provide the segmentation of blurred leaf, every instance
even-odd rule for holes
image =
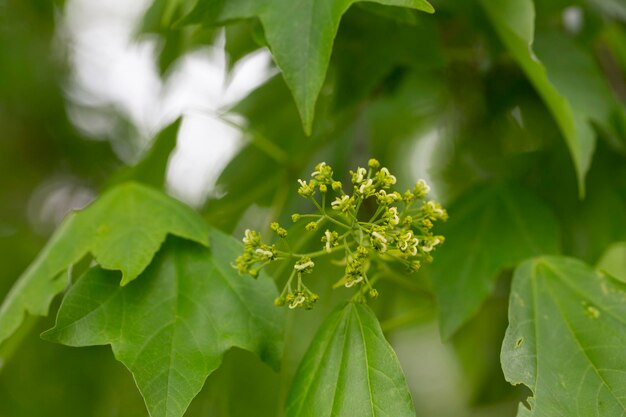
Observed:
[[[626,30],[622,26],[614,24],[606,28],[605,36],[613,54],[621,67],[623,72],[626,72]]]
[[[260,42],[264,37],[262,28],[258,19],[250,19],[230,24],[225,27],[225,44],[224,49],[228,57],[227,63],[229,70],[232,70],[237,63],[244,57],[258,49],[266,45],[266,42]]]
[[[508,325],[507,314],[510,274],[506,273],[498,282],[494,296],[487,299],[478,312],[475,319],[470,321],[457,332],[451,340],[457,357],[464,373],[464,392],[468,397],[469,403],[473,406],[497,403],[512,396],[514,389],[504,379],[499,361],[501,347],[505,332]]]
[[[605,252],[598,263],[597,268],[626,283],[626,242],[619,242],[610,246]]]
[[[214,0],[198,3],[188,18],[188,22],[201,23],[211,25],[239,19],[258,17],[262,24],[268,44],[277,65],[281,70],[288,86],[291,90],[298,108],[305,132],[311,135],[316,102],[324,81],[332,50],[333,43],[341,17],[355,0],[307,0],[296,7],[290,0],[267,0],[263,1],[253,0]],[[369,0],[387,5],[408,7],[432,13],[434,8],[425,0]]]
[[[626,285],[596,272],[581,261],[560,257],[545,257],[527,261],[518,267],[514,277],[509,310],[509,326],[503,343],[501,360],[506,379],[514,385],[522,383],[533,391],[534,396],[528,399],[530,410],[520,403],[518,416],[562,417],[619,416],[626,411],[624,388],[626,384],[626,357],[623,353],[626,345],[626,304]]]
[[[110,344],[117,359],[126,365],[133,374],[152,417],[180,417],[201,389],[208,375],[219,367],[224,352],[234,346],[253,351],[275,368],[280,364],[282,345],[283,310],[276,309],[272,301],[278,294],[272,281],[265,274],[258,281],[239,276],[230,263],[241,251],[240,245],[232,238],[214,230],[210,233],[211,251],[193,243],[177,240],[169,241],[138,280],[124,287],[116,284],[118,273],[96,268],[91,270],[70,289],[59,310],[56,326],[42,335],[45,339],[73,346],[82,346]]]
[[[607,145],[600,141],[594,157],[594,161],[587,177],[587,196],[584,201],[577,198],[574,184],[563,181],[563,173],[567,171],[569,162],[563,152],[555,152],[538,164],[536,169],[543,169],[541,175],[534,179],[537,183],[536,187],[540,190],[542,199],[549,201],[558,217],[562,236],[563,252],[595,265],[608,246],[617,241],[626,241],[626,189],[621,185],[626,177],[626,166],[623,156],[610,151]]]
[[[102,268],[122,271],[121,285],[125,285],[136,278],[148,265],[169,233],[203,244],[208,246],[208,229],[202,218],[187,206],[153,189],[134,183],[127,183],[118,186],[104,194],[92,205],[80,212],[72,214],[62,223],[38,256],[13,286],[0,308],[0,343],[7,339],[18,327],[27,313],[35,315],[47,315],[51,300],[67,286],[67,276],[62,273],[90,252]]]
[[[142,24],[139,30],[139,35],[156,34],[160,42],[157,49],[159,70],[161,75],[165,74],[176,60],[195,47],[207,46],[213,44],[215,37],[215,30],[211,28],[189,27],[178,27],[177,22],[192,10],[197,0],[155,0],[144,14]]]
[[[519,262],[531,256],[545,254],[556,254],[559,250],[559,232],[556,219],[547,207],[533,195],[522,188],[496,185],[472,190],[460,198],[449,209],[450,220],[439,228],[437,232],[446,236],[446,242],[438,251],[432,267],[432,280],[439,304],[440,328],[443,339],[447,339],[464,323],[477,312],[481,304],[492,291],[498,274],[505,268],[514,266]]]
[[[208,200],[204,211],[211,224],[224,230],[232,231],[243,213],[254,204],[265,207],[275,204],[276,209],[280,209],[291,196],[295,195],[297,180],[318,151],[331,140],[341,145],[346,125],[353,122],[352,113],[347,112],[336,112],[324,118],[330,112],[329,100],[323,96],[318,106],[319,116],[316,120],[313,136],[307,138],[302,130],[295,107],[282,77],[276,76],[255,90],[235,106],[231,111],[245,118],[247,122],[242,131],[247,142],[221,173],[217,183],[219,190],[226,194],[217,199]]]
[[[349,302],[345,307],[337,310],[329,316],[318,331],[297,372],[287,403],[287,417],[306,417],[355,416],[372,417],[384,415],[397,417],[416,416],[405,379],[394,351],[384,337],[377,319],[368,306]]]
[[[112,178],[111,183],[119,183],[131,181],[138,181],[144,184],[152,186],[159,189],[163,189],[165,183],[169,158],[177,143],[177,138],[182,119],[180,117],[175,121],[167,126],[157,135],[148,151],[143,157],[139,163],[132,167],[118,171]]]
[[[617,99],[605,77],[589,52],[577,46],[572,39],[558,32],[539,33],[535,42],[535,51],[547,69],[550,80],[572,106],[577,125],[577,131],[582,132],[589,129],[589,135],[594,135],[591,123],[597,125],[602,132],[612,137],[612,142],[623,144],[626,140],[626,131],[622,131],[626,126],[626,109]]]
[[[443,68],[443,59],[439,37],[434,20],[429,16],[410,25],[406,24],[368,12],[359,7],[350,9],[343,18],[336,40],[331,63],[336,69],[337,75],[335,97],[338,106],[343,107],[356,103],[369,95],[376,87],[381,85],[381,80],[392,75],[393,70],[412,68],[425,71]],[[409,10],[380,6],[381,9],[401,12]],[[414,42],[419,38],[421,42]]]
[[[590,4],[598,8],[605,13],[610,17],[626,22],[626,5],[623,1],[619,0],[587,0]]]
[[[533,53],[535,11],[532,0],[480,0],[488,17],[503,43],[526,74],[552,113],[568,145],[576,170],[580,195],[584,196],[585,191],[584,180],[589,168],[595,145],[595,135],[591,126],[586,106],[580,107],[582,103],[577,101],[571,102],[572,97],[578,90],[582,94],[594,94],[594,90],[590,91],[585,76],[578,76],[578,71],[587,72],[588,68],[572,68],[570,61],[564,60],[559,62],[566,62],[570,74],[576,74],[579,83],[576,91],[566,90],[571,86],[558,78],[562,74],[558,68],[546,68]],[[563,53],[572,53],[566,48],[570,45],[564,44],[565,52],[559,50],[557,55],[552,57],[551,64]]]

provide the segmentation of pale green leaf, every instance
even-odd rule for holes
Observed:
[[[295,377],[287,403],[287,417],[395,417],[416,416],[405,379],[394,351],[385,339],[375,315],[366,305],[350,303],[331,314],[322,325],[302,361]]]
[[[277,294],[273,281],[263,274],[258,280],[240,276],[230,264],[241,250],[241,245],[233,238],[216,231],[211,231],[211,249],[177,239],[167,242],[139,279],[123,287],[116,284],[118,273],[97,268],[91,270],[72,287],[64,299],[58,314],[56,326],[43,335],[45,339],[73,346],[82,346],[111,344],[115,357],[127,366],[132,373],[152,417],[180,417],[201,389],[208,375],[218,367],[226,350],[234,346],[254,352],[276,369],[279,365],[282,352],[283,310],[275,307],[273,301]]]
[[[559,417],[621,416],[626,415],[626,324],[626,285],[600,273],[578,260],[560,257],[544,257],[527,261],[518,267],[514,276],[509,309],[509,325],[502,347],[501,360],[506,379],[514,385],[525,384],[535,393],[529,400],[530,409],[520,403],[518,416]]]
[[[463,196],[449,208],[449,221],[437,230],[446,237],[446,242],[437,252],[432,268],[432,278],[439,305],[440,330],[443,338],[447,339],[464,323],[476,313],[483,302],[492,291],[498,275],[504,268],[511,267],[529,257],[544,254],[556,254],[559,249],[559,234],[556,220],[544,203],[522,188],[497,185],[473,190]]]
[[[295,100],[306,132],[311,133],[316,102],[326,75],[335,36],[342,16],[352,4],[363,0],[301,0],[295,2],[291,0],[210,0],[199,3],[188,20],[194,22],[203,22],[210,25],[240,19],[258,17],[264,29],[266,40],[277,65],[281,70]],[[407,7],[431,13],[435,11],[426,0],[366,0],[385,5]]]
[[[598,269],[607,273],[621,281],[626,283],[626,242],[617,242],[609,247],[602,256],[598,264]]]
[[[576,93],[563,83],[559,82],[559,76],[563,74],[556,68],[553,74],[552,68],[546,68],[533,52],[535,11],[532,0],[481,0],[482,5],[488,17],[502,42],[523,70],[543,100],[555,119],[571,153],[578,179],[580,194],[584,196],[584,178],[590,166],[595,146],[595,136],[584,108],[578,106],[582,103],[578,101],[571,101],[571,95]],[[545,56],[563,63],[567,62],[566,66],[570,74],[576,74],[580,68],[572,68],[570,61],[563,60],[560,51],[551,57]],[[586,78],[580,74],[578,89],[586,85]],[[569,44],[562,47],[568,49]]]
[[[60,226],[34,261],[13,286],[0,308],[0,343],[10,336],[21,323],[26,313],[34,315],[47,315],[51,299],[66,287],[68,281],[63,272],[88,254],[92,255],[100,266],[106,269],[118,270],[122,273],[121,284],[125,285],[136,278],[149,264],[165,239],[167,233],[208,245],[208,227],[201,217],[189,207],[155,190],[136,183],[126,183],[113,188],[84,210],[69,215]]]

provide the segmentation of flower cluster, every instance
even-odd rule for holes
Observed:
[[[377,298],[378,293],[372,285],[384,275],[377,273],[377,266],[384,262],[401,263],[410,272],[418,271],[423,262],[431,262],[433,251],[445,241],[443,236],[433,234],[432,230],[437,222],[447,220],[447,212],[439,203],[426,199],[431,189],[424,180],[418,180],[413,188],[402,193],[392,189],[398,179],[385,167],[381,167],[377,160],[371,158],[367,168],[361,167],[349,172],[350,181],[345,190],[343,183],[334,178],[333,168],[324,162],[317,164],[308,181],[299,179],[299,195],[311,201],[317,209],[317,214],[292,214],[293,223],[306,220],[305,231],[320,234],[320,249],[311,253],[301,254],[278,250],[275,246],[262,243],[260,235],[254,231],[246,230],[244,238],[244,252],[234,263],[239,272],[256,276],[260,268],[273,261],[281,260],[293,262],[290,276],[281,294],[276,301],[276,305],[286,305],[292,308],[312,308],[319,296],[308,289],[303,281],[303,275],[311,273],[315,266],[315,258],[341,251],[344,265],[343,274],[334,287],[357,288],[355,299]],[[280,239],[287,238],[288,231],[277,223],[272,223],[270,228]]]
[[[247,229],[245,231],[243,240],[244,246],[244,253],[235,259],[235,265],[240,274],[248,274],[256,278],[258,275],[260,269],[268,263],[277,258],[277,251],[275,245],[269,245],[262,243],[260,234],[254,230]]]

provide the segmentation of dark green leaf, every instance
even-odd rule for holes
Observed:
[[[47,315],[51,299],[66,287],[68,278],[62,273],[90,252],[102,268],[122,271],[121,285],[125,285],[136,278],[148,265],[169,233],[204,244],[208,246],[208,228],[200,216],[187,206],[153,189],[134,183],[125,183],[105,193],[94,203],[82,211],[70,214],[57,230],[35,260],[14,285],[0,308],[0,343],[10,336],[21,323],[25,314]]]
[[[310,134],[312,130],[315,104],[325,78],[332,50],[333,43],[341,17],[351,5],[359,0],[305,0],[295,4],[290,0],[211,0],[198,3],[189,20],[213,24],[239,19],[258,17],[264,29],[267,42],[277,65],[280,69],[294,97],[306,132]],[[386,5],[407,7],[432,13],[434,8],[425,0],[368,0]]]
[[[163,129],[156,137],[150,148],[138,164],[117,173],[112,179],[111,183],[119,183],[129,181],[138,181],[144,184],[152,186],[156,188],[163,188],[165,184],[168,163],[170,155],[176,146],[178,133],[181,124],[182,118],[178,119]]]
[[[513,384],[524,384],[533,391],[535,397],[529,398],[530,409],[520,404],[518,416],[562,417],[621,416],[626,413],[626,397],[623,390],[626,385],[626,358],[624,351],[626,344],[626,285],[595,271],[582,262],[571,258],[547,257],[525,261],[515,272],[509,307],[509,326],[503,343],[501,359],[506,379]]]
[[[375,315],[366,305],[350,303],[331,314],[317,333],[298,370],[287,403],[287,417],[384,417],[395,417],[416,416],[405,379],[394,351],[385,339]]]
[[[470,191],[449,208],[450,220],[438,230],[446,237],[446,243],[438,250],[432,268],[432,279],[439,303],[440,327],[443,338],[448,338],[466,321],[475,314],[486,297],[492,292],[495,280],[504,268],[514,266],[526,258],[536,255],[557,253],[559,246],[559,233],[556,219],[540,200],[522,188],[496,185]]]
[[[560,89],[566,88],[563,83],[558,82],[558,68],[553,75],[550,68],[546,68],[533,52],[535,10],[532,0],[480,0],[487,15],[503,43],[521,67],[553,115],[566,141],[573,159],[577,174],[580,193],[584,196],[584,178],[590,166],[591,160],[595,146],[595,136],[584,108],[578,108],[579,103],[570,102],[570,95],[575,92]],[[568,62],[568,72],[575,75],[580,68],[571,68],[571,62],[567,61],[560,62]],[[586,85],[585,76],[580,75],[581,87]],[[560,51],[552,59],[558,59],[561,55]]]
[[[380,85],[383,78],[389,76],[393,70],[412,68],[424,71],[440,69],[443,65],[440,41],[434,19],[429,16],[410,25],[386,18],[365,10],[361,7],[354,7],[343,17],[333,52],[332,63],[336,70],[336,83],[335,100],[340,107],[356,103],[369,95],[373,89]],[[382,6],[372,3],[379,9],[401,12],[409,12],[409,10]],[[425,40],[422,42],[415,42],[416,39]]]
[[[167,243],[139,279],[124,287],[117,285],[117,273],[98,268],[90,270],[67,294],[60,308],[55,327],[44,334],[44,338],[71,346],[82,346],[110,344],[117,359],[126,365],[133,374],[152,417],[180,417],[202,387],[208,375],[220,365],[224,352],[234,346],[254,352],[274,367],[279,367],[282,348],[283,311],[272,305],[277,292],[273,283],[267,276],[261,276],[258,281],[239,276],[230,263],[241,250],[241,245],[232,238],[217,231],[211,231],[211,251],[194,243],[175,240]]]

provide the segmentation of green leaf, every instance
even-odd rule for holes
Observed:
[[[26,313],[37,315],[47,315],[51,300],[67,286],[67,277],[62,273],[90,252],[102,268],[122,271],[121,285],[125,285],[136,278],[149,264],[168,233],[203,244],[208,246],[208,227],[199,215],[183,204],[155,190],[136,183],[125,183],[108,191],[89,207],[77,213],[72,213],[66,218],[34,261],[13,286],[0,308],[0,343],[9,337],[21,323]]]
[[[136,181],[158,188],[163,188],[165,184],[168,164],[170,155],[176,146],[178,134],[182,119],[181,116],[172,123],[164,128],[155,138],[151,146],[140,162],[133,166],[122,170],[115,174],[110,182],[114,184],[131,181]]]
[[[584,197],[584,178],[590,166],[595,146],[595,136],[584,108],[579,108],[580,102],[571,102],[571,96],[577,93],[559,81],[559,76],[563,74],[557,70],[554,75],[550,68],[546,68],[533,52],[535,10],[532,0],[481,0],[482,5],[488,17],[502,42],[524,71],[554,117],[569,148],[576,170],[578,180],[580,195]],[[571,68],[570,61],[562,60],[568,63],[566,71],[570,74],[575,74],[582,68]],[[584,74],[578,77],[580,83],[579,88],[587,85]],[[552,61],[560,60],[561,50],[552,57]]]
[[[626,285],[595,271],[581,261],[560,257],[546,257],[525,261],[515,272],[509,307],[509,325],[502,347],[501,360],[506,379],[514,385],[522,383],[533,391],[535,397],[529,398],[530,410],[520,404],[518,416],[562,417],[621,416],[626,412],[626,358],[624,351],[626,344]]]
[[[302,361],[295,377],[287,403],[287,417],[347,417],[351,416],[370,417],[391,416],[395,417],[416,416],[406,382],[395,353],[383,335],[375,315],[366,305],[350,303],[332,313],[322,325]]]
[[[626,283],[626,242],[617,242],[609,247],[603,255],[598,263],[598,269],[603,271],[620,280],[621,281]]]
[[[208,375],[219,367],[224,352],[234,346],[254,352],[276,369],[279,365],[282,353],[283,310],[275,308],[273,301],[278,294],[273,282],[265,274],[256,281],[239,275],[229,263],[241,252],[241,245],[231,237],[216,231],[210,231],[211,249],[177,239],[168,241],[139,279],[124,287],[115,284],[118,273],[97,268],[92,269],[70,289],[60,308],[55,327],[43,334],[45,339],[73,346],[83,346],[111,344],[115,357],[132,372],[152,417],[180,417],[201,389]]]
[[[335,69],[336,75],[335,99],[339,108],[357,103],[369,95],[376,88],[380,89],[381,80],[390,75],[393,70],[411,68],[419,69],[425,72],[429,70],[436,71],[443,67],[443,57],[435,20],[429,16],[412,24],[404,24],[387,17],[382,17],[375,12],[363,7],[353,7],[344,15],[335,43],[330,69]],[[362,3],[376,7],[375,11],[381,9],[393,12],[409,12],[409,9],[392,8],[372,3]],[[428,42],[415,42],[415,39],[428,39]]]
[[[338,29],[341,17],[351,5],[360,0],[303,0],[296,4],[289,0],[210,0],[198,3],[195,9],[187,20],[191,22],[201,22],[211,25],[239,19],[258,17],[264,29],[267,42],[277,65],[281,70],[288,86],[292,92],[302,120],[305,132],[309,135],[312,130],[315,104],[325,78],[332,50],[333,42]],[[431,13],[435,11],[426,0],[367,0],[386,5],[407,7]]]
[[[524,189],[510,186],[495,185],[473,190],[463,196],[449,208],[449,221],[437,230],[446,237],[446,242],[437,252],[432,268],[432,279],[439,304],[440,326],[442,337],[446,340],[464,323],[477,312],[480,306],[493,289],[495,280],[504,268],[511,267],[529,257],[544,254],[556,254],[559,250],[559,233],[556,220],[550,211],[541,201]]]

